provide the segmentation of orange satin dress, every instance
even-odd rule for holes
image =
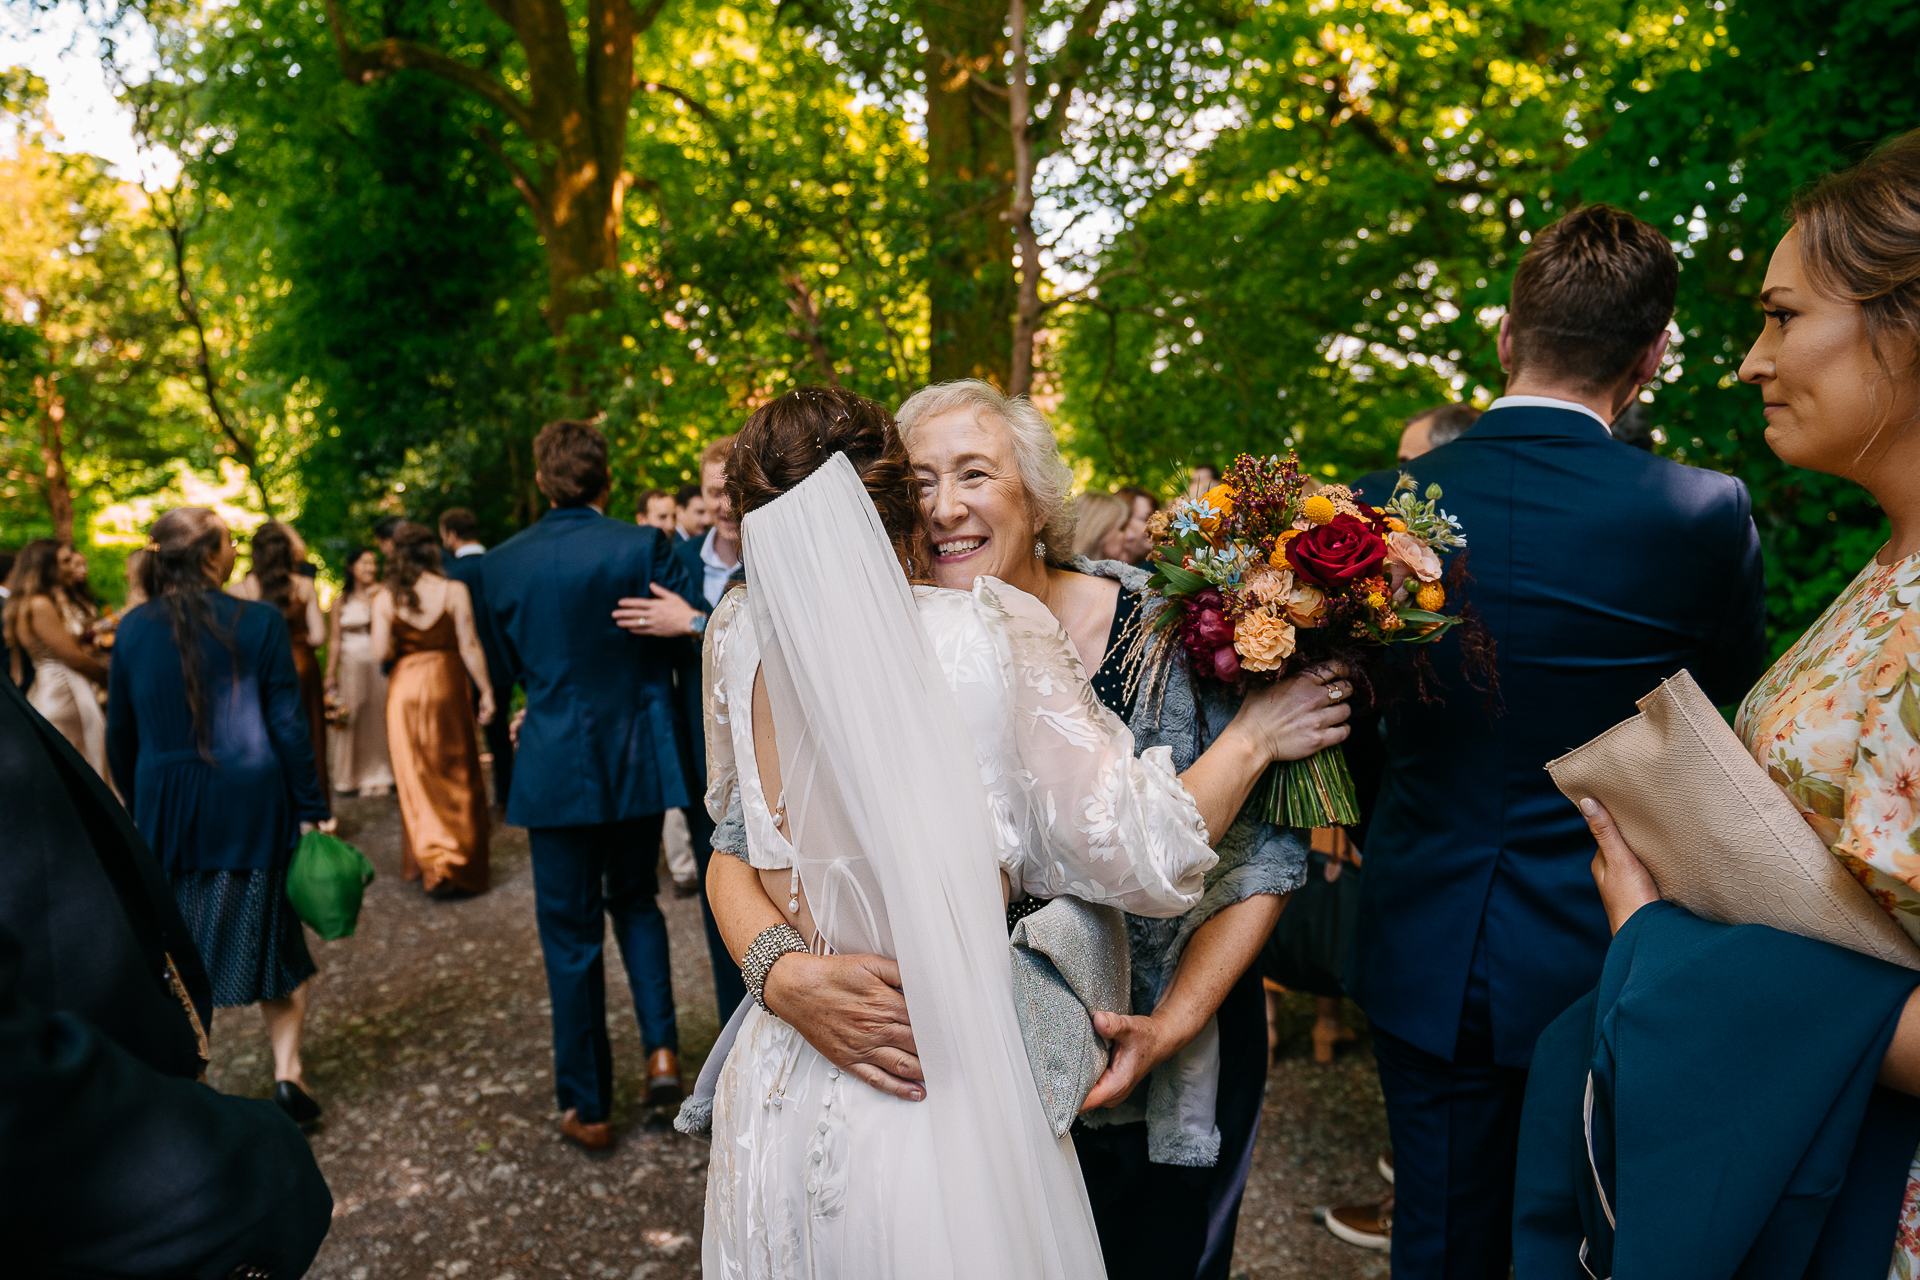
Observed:
[[[477,894],[489,888],[489,814],[469,678],[458,652],[454,620],[445,612],[424,631],[396,616],[392,623],[396,659],[389,680],[386,711],[389,746],[402,820],[404,878],[421,878],[429,891],[450,880],[456,888]]]

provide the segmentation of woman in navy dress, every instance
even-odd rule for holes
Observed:
[[[119,625],[110,685],[108,751],[113,777],[146,840],[159,856],[212,982],[215,1007],[261,1004],[275,1060],[275,1102],[302,1123],[316,1119],[321,1110],[303,1088],[300,1043],[314,963],[285,890],[290,857],[303,831],[333,826],[320,787],[285,618],[271,605],[235,599],[221,590],[236,557],[228,528],[213,511],[180,507],[154,521],[146,571],[148,601]]]

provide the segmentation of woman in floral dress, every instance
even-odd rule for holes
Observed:
[[[1783,655],[1744,700],[1734,727],[1743,742],[1839,860],[1907,932],[1920,942],[1920,329],[1920,130],[1890,144],[1857,168],[1832,178],[1796,202],[1793,225],[1772,256],[1761,298],[1766,326],[1741,366],[1740,377],[1763,392],[1768,445],[1789,464],[1850,479],[1869,491],[1890,519],[1891,537],[1812,627]],[[1589,814],[1602,849],[1601,891],[1616,926],[1659,893],[1601,810]],[[1880,1083],[1906,1093],[1920,1093],[1920,993],[1910,997],[1880,1071]],[[1920,1155],[1915,1155],[1891,1248],[1891,1280],[1920,1280]]]

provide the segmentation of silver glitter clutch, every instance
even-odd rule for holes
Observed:
[[[1015,1007],[1035,1082],[1055,1137],[1065,1135],[1109,1060],[1109,1045],[1094,1029],[1090,1010],[1130,1013],[1130,963],[1125,919],[1117,909],[1062,897],[1017,922],[1010,937]]]

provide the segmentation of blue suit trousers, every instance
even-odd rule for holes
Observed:
[[[1510,1273],[1516,1166],[1527,1070],[1496,1064],[1484,938],[1474,949],[1455,1053],[1450,1062],[1372,1025],[1375,1058],[1387,1110],[1394,1160],[1394,1203],[1391,1238],[1391,1264],[1394,1280],[1506,1280]]]
[[[663,813],[615,822],[571,827],[533,828],[529,831],[539,933],[547,974],[554,1042],[556,1096],[560,1110],[576,1109],[582,1122],[602,1122],[610,1117],[613,1092],[612,1058],[606,1023],[603,949],[609,917],[627,974],[645,1051],[679,1050],[667,928],[658,904],[657,862],[664,817]]]

